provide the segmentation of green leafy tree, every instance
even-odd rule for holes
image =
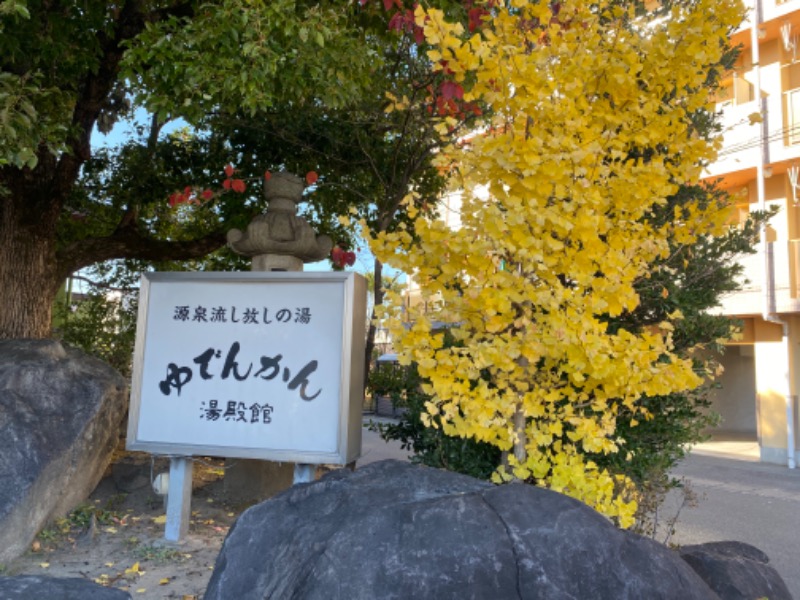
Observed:
[[[78,294],[64,290],[58,296],[54,311],[54,334],[71,345],[79,348],[105,361],[126,377],[131,375],[133,352],[135,340],[138,303],[138,289],[132,287],[124,288],[112,288],[106,284],[100,285],[93,282],[89,282],[87,293]]]
[[[230,200],[235,194],[220,195],[199,207],[170,207],[166,199],[176,188],[144,188],[138,177],[154,168],[148,162],[162,126],[170,119],[182,118],[193,125],[213,111],[256,111],[279,103],[341,105],[356,94],[377,59],[365,31],[356,26],[353,5],[331,2],[225,0],[216,2],[130,0],[116,3],[6,0],[0,3],[0,271],[0,337],[45,337],[50,331],[53,300],[66,277],[84,267],[110,259],[187,260],[201,257],[222,246],[231,220],[250,210],[245,202]],[[107,197],[79,187],[78,181],[95,153],[91,141],[96,128],[107,130],[132,102],[154,112],[147,145],[127,148],[124,155],[133,187],[130,193]],[[204,188],[192,188],[184,198],[200,200]],[[169,227],[159,224],[167,214]]]
[[[371,74],[370,84],[356,100],[339,109],[323,106],[304,106],[260,112],[254,120],[240,114],[215,116],[207,126],[214,132],[226,132],[231,147],[247,161],[246,173],[256,178],[263,165],[280,165],[291,171],[315,170],[320,177],[305,216],[319,230],[347,247],[354,247],[356,231],[347,221],[337,226],[340,215],[354,215],[355,219],[364,220],[373,231],[390,232],[413,225],[403,201],[412,189],[416,194],[416,208],[433,215],[450,174],[434,163],[443,146],[469,131],[481,113],[480,105],[454,97],[445,75],[433,72],[411,12],[394,7],[389,11],[374,3],[365,7],[365,15],[375,20],[381,61]],[[381,306],[384,297],[383,262],[374,258],[370,285],[373,291],[374,306]],[[376,331],[374,314],[368,332],[365,360],[368,374]],[[451,126],[445,137],[435,128],[443,116],[451,119]],[[464,13],[462,4],[454,3],[450,11],[456,15]],[[393,110],[399,103],[404,110]]]

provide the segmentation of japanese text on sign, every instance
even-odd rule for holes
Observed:
[[[264,355],[260,356],[260,367],[253,373],[254,363],[246,363],[246,368],[236,360],[240,349],[239,341],[233,343],[227,352],[221,371],[211,367],[212,361],[217,368],[223,351],[210,347],[192,359],[196,366],[201,380],[210,380],[217,376],[224,381],[231,376],[239,382],[251,377],[269,381],[275,379],[282,372],[282,382],[287,384],[287,390],[292,391],[297,390],[301,399],[311,401],[320,395],[322,388],[313,393],[308,392],[309,376],[315,372],[319,364],[317,360],[309,360],[294,376],[288,366],[281,366],[282,354],[277,354],[270,356]],[[169,396],[173,388],[180,395],[182,388],[193,381],[195,370],[190,366],[179,366],[173,362],[166,364],[166,378],[158,382],[158,387],[163,395]]]
[[[366,294],[364,279],[351,273],[202,273],[148,273],[143,276],[128,439],[129,448],[166,453],[200,454],[310,463],[345,463],[358,453],[361,420],[353,416],[361,410],[363,373],[358,358],[363,352]]]
[[[275,323],[286,323],[309,324],[311,320],[311,312],[309,307],[280,308],[270,307],[259,307],[215,306],[211,307],[203,306],[178,305],[174,307],[173,320],[197,323],[227,323],[260,324],[269,325]]]

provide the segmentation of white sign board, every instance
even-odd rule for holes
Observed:
[[[311,464],[319,463],[346,464],[360,454],[366,300],[365,280],[358,274],[341,272],[321,273],[290,272],[198,273],[147,273],[142,278],[127,445],[128,449],[175,455],[202,455],[250,458]]]

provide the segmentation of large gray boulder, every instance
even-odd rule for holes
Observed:
[[[714,599],[718,597],[676,553],[648,539],[616,529],[606,518],[579,502],[557,493],[528,485],[495,486],[465,476],[397,461],[382,461],[351,472],[337,471],[314,483],[297,486],[244,512],[226,537],[206,592],[205,600],[296,599],[310,600],[437,599],[615,599]]]
[[[46,522],[53,517],[65,514],[87,498],[102,477],[119,436],[121,422],[127,406],[127,382],[108,365],[77,350],[64,347],[54,340],[0,340],[0,563],[7,562],[23,553]]]
[[[775,569],[769,565],[769,558],[764,552],[751,545],[735,541],[725,541],[686,546],[680,548],[680,555],[723,600],[753,600],[763,598],[771,600],[793,600],[785,583]]]
[[[56,578],[24,575],[26,576],[0,577],[0,600],[131,600],[130,594],[122,590],[105,587],[84,579],[76,578]]]

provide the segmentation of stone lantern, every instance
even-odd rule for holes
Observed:
[[[328,257],[332,249],[333,243],[329,236],[317,235],[305,219],[297,215],[297,206],[301,201],[305,183],[298,177],[281,171],[264,182],[264,195],[268,205],[266,212],[255,217],[243,232],[234,228],[227,233],[228,245],[237,253],[252,258],[252,271],[302,271],[304,263],[315,262]]]
[[[305,263],[314,262],[327,258],[330,254],[333,244],[330,237],[316,234],[305,219],[296,215],[305,185],[302,178],[280,171],[264,182],[263,192],[268,206],[265,212],[255,217],[244,231],[233,229],[227,233],[228,244],[238,254],[251,257],[251,271],[302,271]],[[298,465],[246,459],[236,459],[225,471],[225,491],[229,498],[239,502],[260,501],[288,488],[295,482],[312,480],[315,469],[313,465]]]

